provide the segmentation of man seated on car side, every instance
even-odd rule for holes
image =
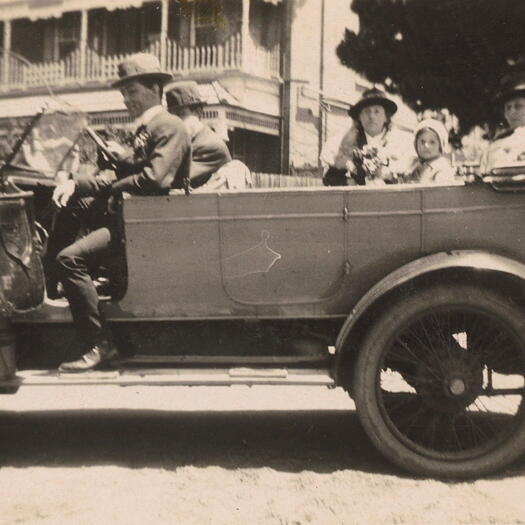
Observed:
[[[197,82],[192,81],[177,81],[166,86],[165,91],[166,101],[169,112],[180,117],[184,122],[191,137],[192,151],[192,160],[190,172],[190,184],[192,188],[197,188],[207,183],[213,173],[232,160],[228,147],[224,141],[208,126],[201,121],[204,103],[200,95]]]
[[[161,105],[163,87],[173,76],[162,70],[156,56],[140,53],[130,57],[119,65],[119,79],[112,86],[119,88],[130,116],[135,119],[136,127],[132,155],[127,154],[115,144],[111,152],[117,158],[116,177],[77,176],[57,186],[53,198],[58,207],[66,206],[71,197],[97,196],[110,202],[124,192],[139,195],[164,195],[174,188],[183,188],[189,175],[191,159],[191,147],[190,138],[182,121],[177,117],[168,113]],[[94,266],[103,265],[115,254],[120,243],[115,214],[107,214],[104,225],[62,250],[57,257],[61,282],[70,305],[77,335],[85,345],[85,352],[79,360],[63,363],[58,370],[65,372],[80,372],[92,369],[116,356],[116,350],[110,345],[106,328],[99,310],[99,298],[88,269]]]

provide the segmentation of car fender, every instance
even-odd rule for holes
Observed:
[[[419,277],[435,272],[451,269],[466,269],[474,271],[489,271],[504,274],[522,280],[525,284],[525,264],[504,256],[489,252],[473,250],[456,251],[440,252],[417,259],[399,268],[383,278],[376,284],[358,301],[345,321],[338,335],[336,342],[336,353],[340,353],[353,329],[361,318],[370,307],[391,291]]]

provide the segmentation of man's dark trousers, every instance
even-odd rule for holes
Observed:
[[[103,325],[99,308],[99,297],[91,276],[89,270],[108,263],[118,253],[115,244],[115,232],[116,228],[110,225],[93,231],[64,249],[57,255],[57,260],[61,282],[64,287],[65,294],[68,299],[77,332],[81,337],[87,348],[97,345],[108,338]]]
[[[57,256],[64,248],[73,244],[79,236],[98,229],[107,225],[107,198],[85,197],[79,199],[75,198],[71,199],[67,206],[58,212],[50,235],[47,252],[44,259],[48,296],[54,298],[57,291],[57,284],[60,280],[59,269],[57,263]]]

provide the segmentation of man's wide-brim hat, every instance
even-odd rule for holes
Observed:
[[[192,107],[205,105],[205,101],[202,99],[197,82],[193,81],[176,81],[165,86],[165,93],[167,106],[172,108],[177,107]]]
[[[156,56],[146,53],[137,53],[129,57],[118,65],[118,71],[119,79],[112,83],[112,87],[119,87],[128,82],[145,78],[153,79],[164,85],[168,82],[173,79],[172,74],[162,70],[159,61]]]
[[[493,98],[494,105],[500,106],[512,98],[519,96],[525,96],[525,71],[519,71],[510,73],[502,77],[499,84],[499,88]]]
[[[384,108],[387,115],[391,116],[397,112],[397,104],[386,96],[384,92],[377,88],[373,88],[365,91],[359,101],[348,110],[349,115],[355,120],[359,120],[359,115],[364,108],[371,105],[380,105]]]

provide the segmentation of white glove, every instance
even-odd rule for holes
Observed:
[[[75,191],[75,184],[74,180],[70,179],[57,185],[54,190],[52,199],[54,204],[59,208],[65,207],[74,193]]]

